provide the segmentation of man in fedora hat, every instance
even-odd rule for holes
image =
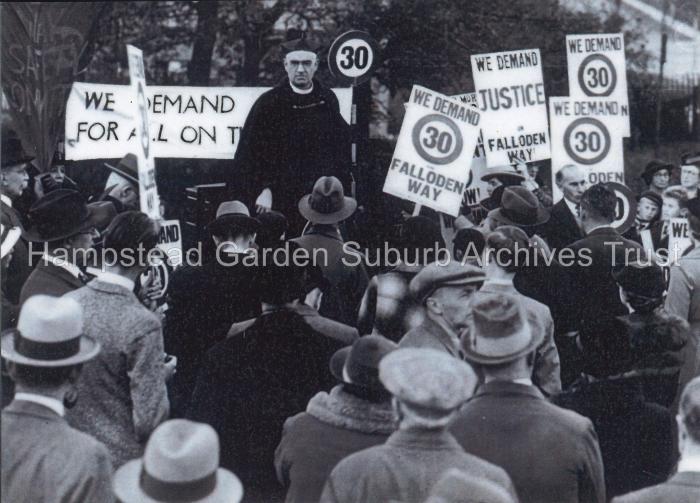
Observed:
[[[106,258],[98,275],[85,286],[66,295],[82,306],[84,313],[84,333],[101,342],[103,350],[95,360],[85,365],[78,384],[81,400],[68,414],[70,424],[96,437],[108,447],[115,468],[142,454],[146,440],[158,424],[168,416],[169,404],[166,389],[166,382],[175,370],[176,360],[165,361],[161,323],[160,318],[143,306],[134,293],[135,282],[149,266],[149,255],[158,242],[159,225],[142,212],[131,211],[118,214],[106,230],[103,244]]]
[[[357,206],[355,199],[345,196],[342,184],[337,178],[324,176],[317,180],[311,193],[304,196],[298,203],[299,212],[309,223],[302,236],[292,240],[308,251],[311,255],[320,257],[318,264],[330,283],[330,291],[325,294],[319,311],[321,315],[348,325],[355,325],[359,306],[368,283],[368,277],[363,264],[346,251],[344,241],[338,225],[353,214]]]
[[[198,370],[207,351],[224,338],[232,324],[253,318],[260,313],[260,301],[258,279],[259,267],[244,262],[248,257],[252,258],[253,246],[260,222],[249,214],[248,208],[241,201],[226,201],[219,205],[215,219],[207,225],[215,252],[206,257],[203,264],[188,264],[175,271],[170,281],[167,300],[169,308],[166,312],[165,346],[168,353],[178,357],[179,362],[178,371],[169,387],[174,417],[179,417],[183,414],[193,391]]]
[[[620,299],[619,289],[612,275],[612,268],[636,260],[645,260],[644,252],[640,244],[622,237],[611,225],[615,218],[617,202],[615,194],[611,189],[602,184],[596,184],[587,189],[581,199],[581,222],[587,237],[573,243],[569,247],[577,258],[585,254],[591,260],[577,260],[566,270],[571,282],[571,311],[570,326],[574,331],[584,318],[597,317],[604,314],[615,315],[628,314]]]
[[[487,183],[487,193],[489,197],[483,200],[480,204],[488,211],[492,211],[500,206],[500,196],[493,197],[499,187],[507,188],[505,187],[520,186],[527,178],[512,166],[508,165],[489,169],[486,174],[481,177],[481,180]]]
[[[14,205],[18,203],[28,184],[27,164],[34,158],[26,154],[19,139],[9,131],[2,131],[1,138],[2,143],[0,177],[0,218],[4,226],[8,228],[18,227],[22,228],[25,223],[26,216],[20,213]],[[8,299],[15,304],[19,303],[21,288],[33,269],[29,265],[27,243],[22,239],[17,242],[15,249],[15,257],[3,277],[3,281]]]
[[[255,206],[257,213],[274,209],[280,211],[289,219],[289,236],[298,236],[304,223],[296,211],[296,204],[302,196],[309,193],[317,179],[323,175],[334,176],[339,179],[347,191],[350,187],[350,145],[349,126],[340,114],[338,100],[334,93],[314,78],[319,65],[318,45],[297,32],[289,32],[289,42],[282,44],[286,77],[278,86],[260,96],[247,116],[234,161],[234,178],[228,182],[231,189],[238,189],[244,201]]]
[[[467,325],[467,320],[470,313],[468,300],[481,286],[485,278],[482,270],[478,267],[451,261],[445,265],[435,263],[427,265],[410,281],[409,290],[418,303],[424,306],[426,316],[421,324],[407,332],[399,343],[400,347],[430,348],[446,352],[455,357],[460,358],[460,334]]]
[[[647,164],[641,177],[647,185],[649,191],[660,196],[669,185],[671,175],[674,165],[668,162],[656,159],[654,159]]]
[[[300,248],[292,242],[276,249],[278,260],[270,259],[262,270],[256,285],[262,299],[260,316],[232,325],[227,338],[212,347],[201,361],[196,384],[187,415],[189,419],[209,423],[218,432],[222,443],[221,465],[233,470],[242,479],[249,501],[276,501],[285,497],[274,470],[274,455],[285,419],[305,409],[308,402],[318,391],[332,385],[335,381],[328,369],[328,362],[335,351],[354,342],[358,335],[355,329],[320,316],[315,309],[303,303],[308,294],[318,287],[325,288],[324,280],[316,266],[281,260],[284,255],[288,257]]]
[[[663,503],[667,502],[684,503],[694,503],[700,500],[700,378],[695,378],[686,385],[680,399],[680,409],[676,418],[678,429],[678,444],[680,455],[676,472],[664,483],[649,487],[615,498],[613,503]]]
[[[319,500],[326,480],[337,463],[352,453],[383,443],[395,429],[389,394],[379,380],[378,371],[380,360],[397,348],[396,344],[380,336],[368,335],[357,339],[353,345],[338,350],[330,360],[330,369],[338,384],[329,393],[319,392],[309,402],[305,411],[286,420],[283,428],[282,439],[275,452],[275,464],[279,480],[287,489],[286,503],[303,503]]]
[[[519,227],[526,231],[528,235],[532,235],[537,231],[539,227],[546,223],[550,217],[549,212],[540,202],[534,194],[524,187],[506,187],[503,191],[499,207],[489,212],[486,222],[482,225],[486,227],[490,225],[494,228],[500,225],[514,225]]]
[[[180,419],[174,419],[165,422],[158,427],[149,438],[143,458],[132,460],[117,470],[114,476],[114,492],[120,503],[153,503],[166,501],[220,503],[240,503],[245,489],[234,473],[219,467],[219,439],[215,431],[208,425]]]
[[[134,154],[130,153],[125,156],[115,165],[104,163],[104,166],[111,172],[106,181],[104,191],[100,199],[104,201],[109,201],[113,203],[120,214],[122,211],[139,210],[140,205],[139,192],[138,163],[137,158]]]
[[[14,400],[2,412],[2,475],[1,488],[3,501],[57,501],[79,503],[90,501],[109,502],[113,500],[111,484],[112,465],[105,446],[87,434],[70,427],[64,418],[66,408],[74,405],[77,398],[75,387],[83,365],[100,353],[100,344],[89,336],[83,334],[83,311],[73,299],[37,295],[28,300],[22,308],[17,328],[3,334],[1,342],[2,356],[7,363],[9,372],[16,385]]]
[[[447,469],[457,468],[476,478],[493,482],[504,488],[515,497],[513,485],[503,469],[464,452],[447,429],[458,410],[471,396],[477,384],[477,376],[468,364],[441,351],[427,348],[401,348],[381,359],[379,375],[380,380],[393,397],[393,406],[399,423],[397,431],[391,435],[383,445],[372,447],[348,456],[334,468],[327,481],[320,500],[321,503],[352,503],[389,501],[422,502]]]
[[[605,492],[601,456],[595,431],[588,419],[550,404],[533,384],[531,379],[536,349],[543,340],[544,332],[532,329],[518,299],[510,294],[479,292],[472,297],[472,326],[467,337],[463,339],[463,349],[466,359],[482,373],[484,382],[474,397],[462,409],[451,429],[458,442],[470,453],[504,468],[514,482],[520,500],[543,503],[590,502],[605,502]]]
[[[33,204],[28,214],[29,224],[23,235],[30,243],[31,259],[40,254],[41,258],[24,285],[20,297],[20,305],[33,295],[42,294],[60,296],[83,286],[88,279],[83,270],[91,260],[90,251],[99,235],[96,228],[103,216],[109,209],[93,206],[89,207],[79,192],[66,189],[59,189],[51,192]]]
[[[571,164],[566,164],[555,173],[555,183],[564,196],[551,207],[550,219],[541,231],[544,239],[552,250],[560,249],[584,236],[581,226],[581,198],[588,185],[586,173],[581,167]]]

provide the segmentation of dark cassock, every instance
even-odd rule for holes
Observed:
[[[351,157],[349,125],[340,114],[338,99],[332,91],[313,78],[318,65],[316,49],[307,39],[299,39],[283,44],[285,55],[284,65],[288,75],[281,84],[261,95],[250,111],[244,126],[234,161],[233,175],[229,182],[229,190],[259,212],[272,209],[283,213],[289,220],[288,238],[300,235],[305,222],[298,212],[297,205],[302,196],[310,193],[316,180],[322,176],[335,176],[343,183],[346,193],[351,189],[350,163]]]

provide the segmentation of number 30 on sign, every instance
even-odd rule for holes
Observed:
[[[328,66],[334,77],[342,83],[356,85],[365,81],[370,78],[377,64],[377,45],[370,35],[364,32],[352,30],[341,35],[333,42],[328,55]]]

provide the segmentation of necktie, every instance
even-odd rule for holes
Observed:
[[[575,206],[576,214],[577,218],[580,218],[580,205],[578,202]]]

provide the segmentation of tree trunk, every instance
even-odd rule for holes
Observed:
[[[197,31],[194,42],[191,61],[188,66],[188,77],[189,85],[196,86],[209,86],[212,55],[218,29],[217,14],[218,16],[218,1],[200,1],[195,4],[198,16],[197,25]]]

